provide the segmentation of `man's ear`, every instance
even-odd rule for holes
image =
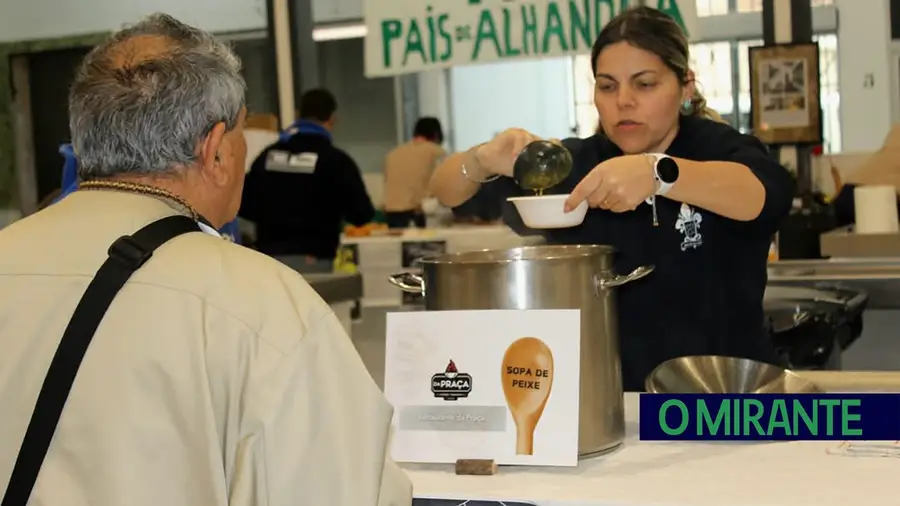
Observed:
[[[209,178],[215,183],[220,184],[227,178],[226,172],[222,169],[219,158],[219,152],[222,146],[223,140],[226,133],[226,126],[224,122],[218,122],[213,127],[203,140],[200,147],[200,156],[199,163],[201,171],[204,177]]]

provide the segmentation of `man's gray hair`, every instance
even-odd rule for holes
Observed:
[[[217,123],[224,122],[229,130],[235,127],[245,100],[245,82],[240,73],[240,61],[229,47],[208,33],[180,22],[168,15],[155,14],[113,35],[110,40],[96,47],[88,54],[76,75],[69,97],[70,128],[73,146],[79,160],[79,174],[82,180],[107,177],[119,174],[155,174],[190,165],[197,160],[199,144]],[[159,45],[142,50],[135,39],[142,37]]]

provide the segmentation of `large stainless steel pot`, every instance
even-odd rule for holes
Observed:
[[[422,274],[402,273],[390,276],[390,282],[404,291],[423,294],[426,310],[541,309],[581,309],[581,361],[579,439],[579,455],[586,456],[608,451],[620,445],[625,437],[623,392],[621,380],[617,320],[614,288],[643,277],[652,272],[653,266],[640,267],[626,275],[617,275],[613,270],[613,248],[606,246],[532,246],[501,250],[490,250],[448,254],[421,259]]]

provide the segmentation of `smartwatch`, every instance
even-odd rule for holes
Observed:
[[[679,168],[675,160],[667,155],[659,153],[652,153],[648,154],[653,162],[653,166],[655,178],[659,183],[655,195],[663,196],[668,192],[678,179],[679,175]]]

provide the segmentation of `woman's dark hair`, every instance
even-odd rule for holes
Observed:
[[[593,46],[591,54],[592,71],[596,76],[598,57],[606,47],[621,42],[625,42],[632,46],[652,53],[658,56],[662,61],[676,76],[684,86],[691,81],[689,74],[689,44],[683,30],[673,18],[663,12],[653,8],[644,6],[638,6],[629,9],[616,16],[602,29]],[[682,109],[683,114],[702,116],[718,121],[722,121],[721,116],[707,107],[705,99],[696,87],[689,107]]]

